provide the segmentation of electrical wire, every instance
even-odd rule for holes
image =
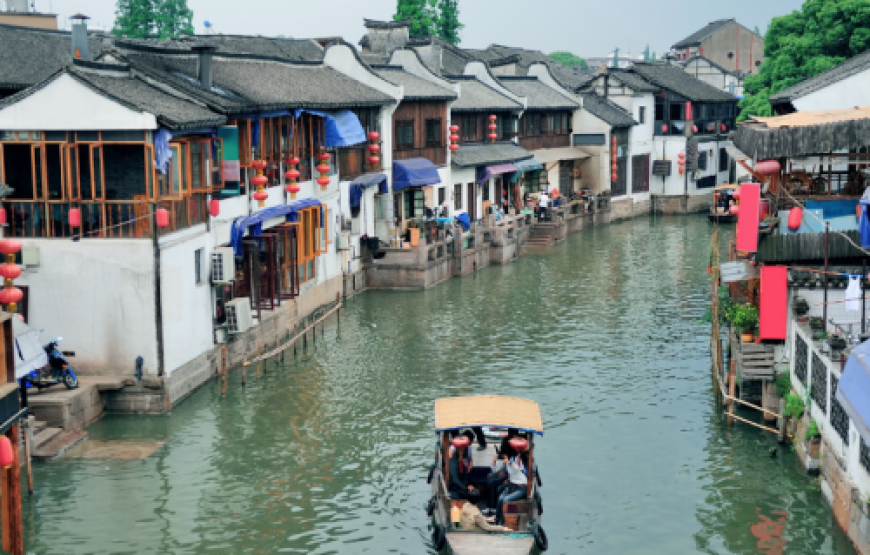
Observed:
[[[857,244],[847,235],[839,231],[831,230],[828,223],[813,213],[808,211],[805,206],[800,201],[790,194],[784,186],[779,189],[804,211],[804,214],[808,214],[820,223],[824,225],[829,232],[839,235],[855,248],[870,257],[870,251],[866,250]]]

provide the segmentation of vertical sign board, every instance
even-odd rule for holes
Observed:
[[[760,185],[753,183],[747,183],[740,186],[739,190],[740,194],[740,200],[737,225],[737,231],[736,250],[742,252],[757,252],[759,228],[760,208]]]
[[[761,269],[759,329],[759,337],[763,340],[785,340],[787,336],[788,298],[788,271],[786,267],[765,266]]]

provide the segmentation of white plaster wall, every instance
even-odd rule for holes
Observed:
[[[336,44],[328,47],[324,55],[324,64],[362,83],[394,98],[398,101],[404,96],[403,87],[394,85],[385,80],[360,63],[354,52],[345,44]]]
[[[641,108],[645,109],[645,122],[632,127],[630,131],[630,156],[650,154],[649,177],[649,190],[653,191],[652,161],[656,159],[654,152],[654,111],[655,107],[654,97],[650,94],[631,96],[631,105],[628,109],[635,121],[639,122]],[[632,167],[629,161],[629,177],[628,186],[629,194],[636,203],[648,200],[650,196],[649,192],[631,192],[632,174]]]
[[[581,109],[575,112],[573,119],[574,123],[573,132],[577,134],[605,134],[605,142],[604,146],[589,146],[577,147],[582,151],[590,155],[590,158],[582,162],[581,167],[582,174],[580,182],[580,188],[588,188],[595,194],[610,190],[610,160],[611,126],[585,110]]]
[[[45,239],[23,239],[24,247],[34,245],[39,249],[40,266],[24,271],[16,283],[29,287],[29,325],[45,330],[41,337],[43,343],[56,336],[63,336],[63,349],[77,352],[72,366],[86,374],[115,374],[132,375],[135,367],[135,358],[142,355],[147,371],[156,373],[157,369],[153,250],[151,239],[88,239],[77,242]]]
[[[449,177],[450,181],[442,180],[442,183],[448,185],[447,198],[450,202],[451,212],[452,216],[468,212],[469,201],[468,188],[468,183],[473,183],[476,179],[476,172],[475,168],[458,168],[454,167]],[[462,208],[458,210],[455,209],[454,196],[454,189],[457,184],[461,184]],[[478,215],[479,213],[480,206],[478,206]],[[481,198],[479,194],[477,199]]]
[[[841,109],[851,109],[857,106],[870,106],[870,68],[860,73],[854,75],[792,101],[795,108],[799,111]]]
[[[654,138],[653,149],[654,155],[652,160],[661,160],[668,159],[671,163],[671,175],[663,179],[661,176],[653,176],[650,186],[650,191],[655,194],[676,195],[682,195],[686,193],[686,177],[679,175],[678,166],[677,162],[679,153],[685,153],[686,141],[685,137],[666,137],[658,136]]]
[[[211,236],[206,230],[206,226],[202,224],[160,239],[161,271],[161,285],[163,328],[164,368],[167,376],[185,364],[213,348],[212,292],[210,280],[210,264],[212,248]],[[195,267],[195,252],[202,248],[202,283],[196,284]]]
[[[216,246],[226,246],[230,243],[230,238],[232,222],[237,218],[249,215],[249,204],[247,196],[243,195],[219,200],[220,212],[216,218],[211,218],[211,224],[212,244]]]
[[[151,113],[134,111],[95,92],[67,74],[63,74],[42,89],[11,105],[0,110],[0,129],[9,130],[75,131],[82,130],[157,130],[157,120]]]

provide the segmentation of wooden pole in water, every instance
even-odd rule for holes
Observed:
[[[261,356],[262,343],[260,337],[258,337],[257,342],[257,352],[256,373],[256,377],[259,378],[260,374],[261,363],[260,354]]]
[[[778,439],[778,443],[784,443],[786,435],[786,419],[784,415],[785,411],[785,400],[780,398],[779,403],[779,412],[781,416],[777,417]]]
[[[729,375],[728,379],[729,385],[729,396],[733,398],[736,393],[736,379],[735,362],[734,358],[731,358],[730,363]],[[733,427],[735,402],[732,399],[729,403],[728,415],[728,425]]]
[[[28,493],[32,496],[34,489],[33,475],[32,471],[31,448],[33,441],[33,421],[36,419],[32,416],[30,416],[23,421],[25,440],[25,448],[26,466],[28,482]]]
[[[227,377],[228,355],[228,351],[226,345],[221,345],[221,393],[224,397],[227,392]]]

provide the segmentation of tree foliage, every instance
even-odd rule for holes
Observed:
[[[183,34],[194,34],[194,29],[192,23],[192,12],[187,5],[187,0],[118,0],[116,11],[116,19],[113,33],[118,36],[125,36],[138,39],[155,38],[173,38]]]
[[[807,0],[799,10],[772,20],[765,37],[765,60],[758,74],[747,77],[744,84],[745,97],[740,104],[741,111],[740,120],[745,120],[751,115],[770,115],[769,97],[793,85],[827,70],[870,48],[870,3],[865,0]]]
[[[585,70],[589,67],[586,60],[566,51],[556,51],[558,52],[553,52],[548,55],[550,58],[566,67],[578,67]]]
[[[411,23],[409,32],[411,37],[424,37],[438,34],[438,13],[436,9],[438,0],[398,0],[396,14],[393,16],[395,21],[410,19]]]
[[[439,13],[437,25],[438,36],[451,45],[458,46],[460,42],[459,31],[464,27],[459,20],[459,13],[458,0],[440,0],[438,5]]]

